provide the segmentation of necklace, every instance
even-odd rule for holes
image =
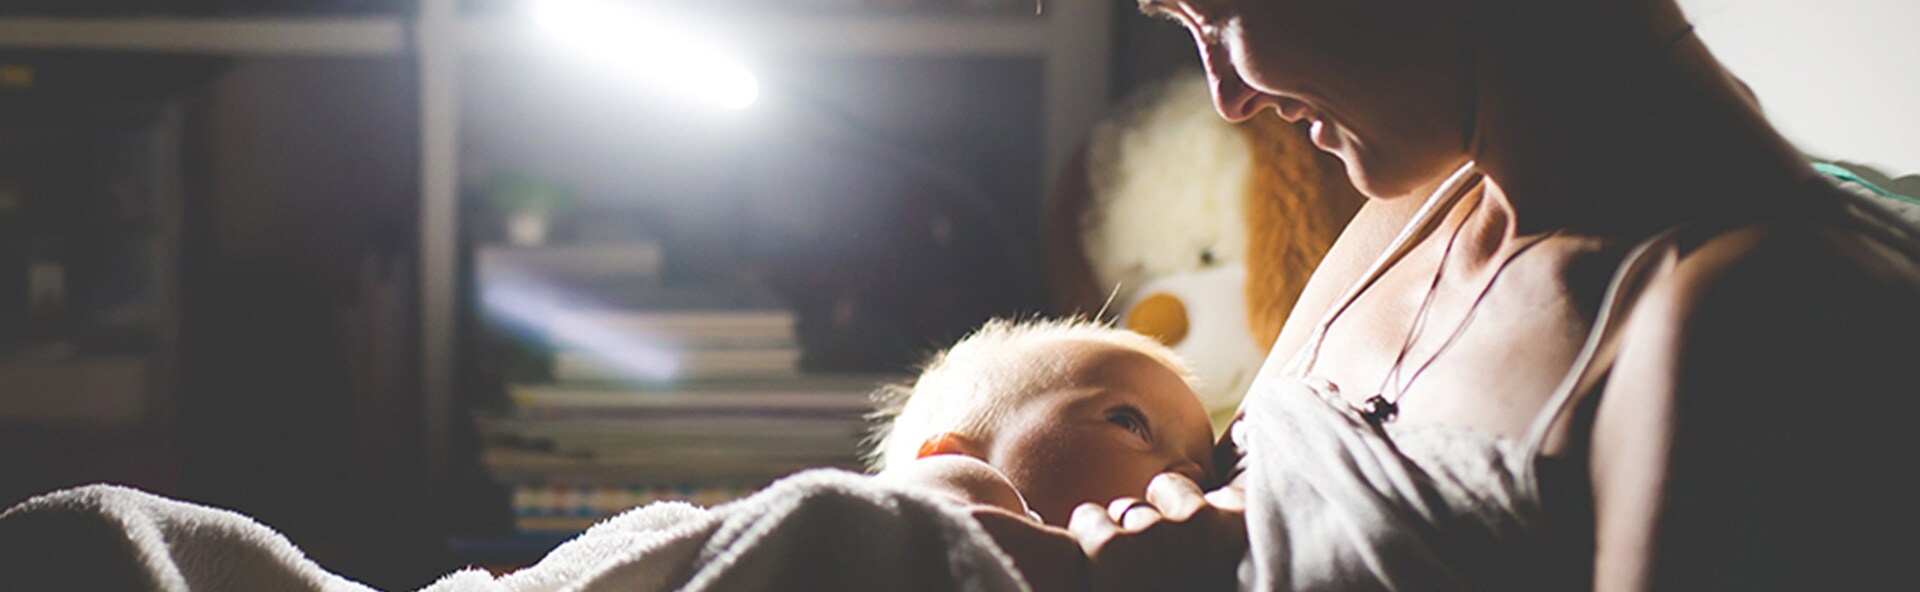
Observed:
[[[1558,229],[1547,232],[1520,246],[1498,264],[1487,281],[1474,296],[1463,319],[1427,359],[1416,367],[1404,381],[1397,380],[1413,345],[1424,332],[1426,322],[1452,250],[1460,234],[1485,200],[1484,196],[1475,201],[1460,224],[1451,233],[1443,249],[1427,290],[1410,325],[1405,339],[1375,395],[1365,399],[1360,408],[1362,417],[1377,427],[1391,421],[1397,417],[1399,401],[1414,381],[1462,336],[1475,317],[1482,303],[1506,268],[1522,254],[1558,233]],[[1389,387],[1392,387],[1392,399],[1387,397]]]

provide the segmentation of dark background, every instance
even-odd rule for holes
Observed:
[[[0,422],[0,507],[55,488],[105,480],[245,513],[284,533],[324,567],[383,589],[413,589],[461,565],[445,545],[448,534],[488,529],[489,493],[458,491],[473,470],[470,439],[457,440],[450,494],[430,496],[422,480],[426,446],[418,360],[418,93],[412,58],[189,58],[64,52],[0,54],[0,65],[27,66],[36,73],[30,88],[0,87],[0,188],[25,204],[0,210],[0,277],[23,278],[27,260],[52,255],[71,263],[67,286],[73,294],[118,294],[155,315],[128,322],[113,302],[81,302],[55,316],[28,314],[22,286],[0,283],[0,361],[33,359],[55,344],[82,355],[135,354],[162,361],[149,377],[147,420],[132,428],[96,429],[56,423]],[[808,370],[901,371],[985,318],[1040,311],[1046,299],[1036,263],[1042,201],[1040,69],[1036,59],[934,58],[795,60],[760,66],[768,94],[752,120],[708,120],[592,86],[592,79],[532,59],[474,58],[465,64],[460,150],[467,186],[495,170],[531,170],[575,182],[582,204],[555,229],[558,240],[626,233],[662,241],[674,269],[741,269],[761,277],[799,311]],[[3,15],[405,14],[412,6],[389,0],[13,0],[0,7]],[[1139,17],[1126,2],[1114,12],[1113,96],[1194,62],[1185,34],[1173,24]],[[462,325],[460,400],[484,400],[501,372],[483,352],[472,325]],[[497,221],[471,194],[462,199],[462,247],[497,239]],[[966,181],[960,187],[932,179],[914,167],[931,165]]]

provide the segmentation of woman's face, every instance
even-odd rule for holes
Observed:
[[[1355,186],[1371,197],[1386,198],[1407,194],[1450,172],[1465,160],[1470,92],[1457,22],[1435,0],[1142,0],[1144,10],[1176,19],[1192,32],[1207,70],[1218,110],[1228,120],[1243,121],[1270,107],[1289,121],[1309,121],[1314,144],[1342,159]]]

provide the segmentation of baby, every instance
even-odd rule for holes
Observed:
[[[1159,342],[1139,334],[1083,320],[1044,320],[1023,322],[993,321],[934,358],[913,383],[881,391],[882,408],[867,457],[880,479],[936,488],[987,510],[974,512],[1037,588],[1046,588],[1042,569],[1055,569],[1062,539],[1076,559],[1079,551],[1064,530],[1075,507],[1084,502],[1105,504],[1119,497],[1143,498],[1149,482],[1161,472],[1178,472],[1205,486],[1212,476],[1212,430],[1183,360]]]

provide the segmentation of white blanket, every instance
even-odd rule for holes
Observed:
[[[882,483],[845,471],[819,470],[791,476],[746,499],[707,510],[682,503],[657,503],[610,518],[554,550],[537,565],[497,578],[476,569],[449,574],[422,592],[625,590],[875,590],[981,591],[1029,589],[1012,564],[960,504],[937,494]],[[56,492],[28,500],[0,514],[0,590],[365,591],[370,588],[321,569],[281,535],[237,513],[189,504],[121,487],[94,485]]]

